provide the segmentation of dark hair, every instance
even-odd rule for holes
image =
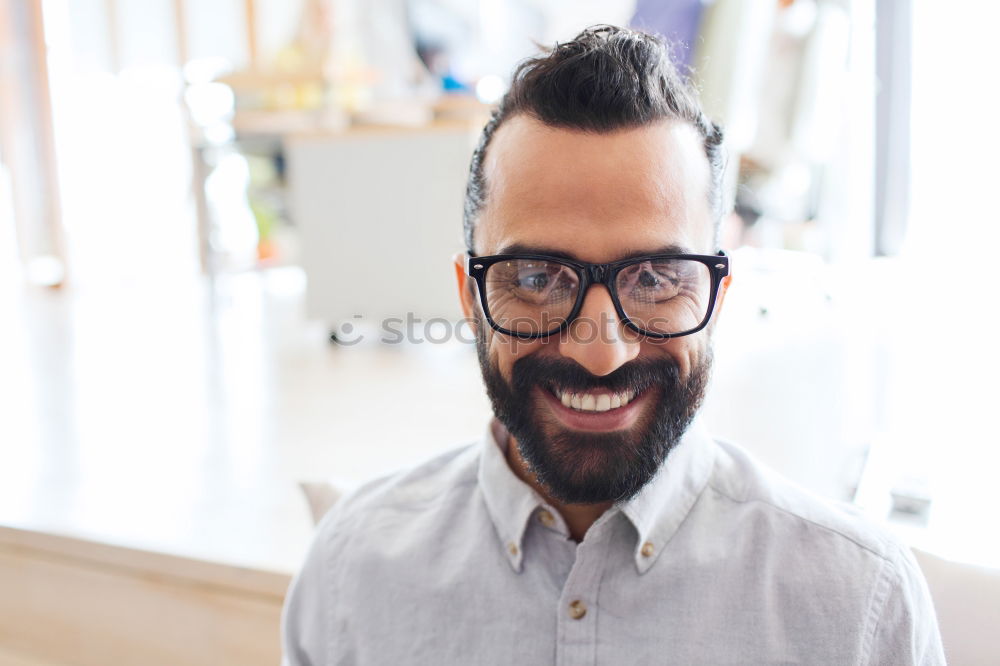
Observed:
[[[677,119],[690,123],[701,135],[711,174],[709,190],[710,205],[717,233],[722,211],[722,129],[704,114],[691,85],[678,71],[669,58],[669,47],[657,37],[630,29],[602,25],[585,29],[570,42],[559,44],[543,55],[525,60],[515,70],[511,85],[483,130],[477,147],[472,156],[464,206],[464,229],[467,248],[472,251],[476,220],[485,203],[487,188],[483,171],[485,153],[497,128],[510,117],[527,113],[548,126],[599,133],[648,125],[662,119]]]

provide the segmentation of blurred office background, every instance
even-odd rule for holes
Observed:
[[[468,160],[480,129],[519,60],[594,23],[628,24],[670,37],[676,62],[697,82],[707,111],[727,127],[728,192],[734,211],[725,221],[724,247],[732,254],[735,280],[716,334],[716,371],[703,419],[716,434],[740,443],[782,473],[818,494],[854,504],[924,552],[964,566],[1000,568],[996,486],[1000,441],[994,426],[1000,338],[992,259],[1000,225],[993,194],[999,144],[992,30],[1000,14],[990,3],[899,0],[477,0],[0,0],[0,664],[267,663],[277,657],[276,613],[286,584],[308,545],[312,520],[299,483],[313,483],[314,500],[480,437],[490,414],[467,330],[460,326],[450,258],[462,249],[461,210]],[[152,633],[149,620],[165,613],[189,618]],[[981,621],[998,618],[998,596]]]

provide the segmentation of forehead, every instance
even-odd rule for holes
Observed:
[[[566,252],[584,261],[605,262],[630,254],[673,246],[693,252],[712,251],[713,223],[708,202],[709,168],[699,134],[688,123],[671,121],[606,133],[594,133],[550,127],[526,115],[510,118],[495,132],[483,166],[488,190],[476,233],[477,254],[495,254],[514,244]]]

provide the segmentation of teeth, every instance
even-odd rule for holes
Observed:
[[[557,389],[554,391],[564,406],[583,411],[592,411],[601,412],[626,406],[635,396],[634,392],[628,390],[624,393],[577,394]]]

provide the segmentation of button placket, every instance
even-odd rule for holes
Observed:
[[[585,540],[576,546],[576,558],[562,591],[557,610],[557,631],[556,662],[557,666],[593,664],[596,658],[598,608],[596,595],[606,566],[610,548],[609,536],[613,529],[604,517],[589,530]]]

